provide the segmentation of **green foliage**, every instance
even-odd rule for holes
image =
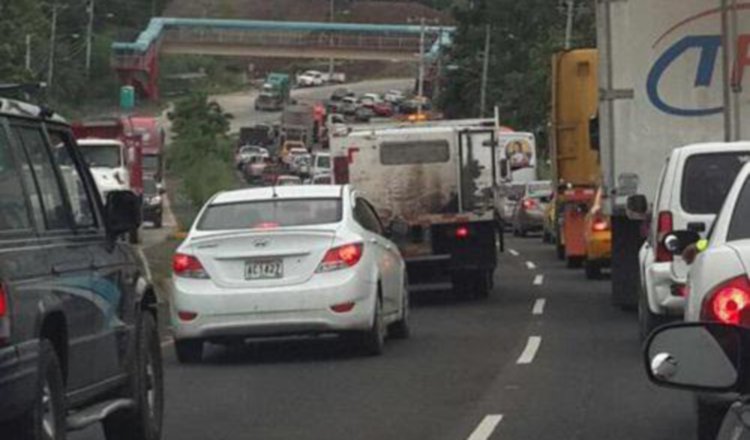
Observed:
[[[453,68],[446,70],[440,105],[449,117],[475,117],[479,114],[482,64],[486,24],[491,26],[491,44],[487,97],[487,112],[495,105],[499,106],[501,122],[517,129],[540,132],[546,127],[550,103],[550,79],[552,55],[563,48],[566,18],[565,10],[558,7],[558,2],[549,0],[475,0],[472,7],[455,8],[454,13],[459,28],[447,64]],[[594,4],[592,0],[578,0],[573,39],[573,47],[591,47],[595,46]]]
[[[228,137],[231,115],[225,113],[217,103],[209,100],[205,94],[195,93],[177,102],[174,109],[169,115],[174,135],[174,140],[169,150],[169,158],[168,162],[170,172],[180,177],[185,194],[194,206],[201,206],[216,192],[234,188],[236,184],[232,163],[232,140]]]

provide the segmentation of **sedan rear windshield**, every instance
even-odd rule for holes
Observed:
[[[725,198],[731,188],[736,177],[743,166],[747,163],[750,156],[750,152],[735,152],[733,153],[714,153],[694,155],[687,159],[682,180],[681,203],[684,211],[693,214],[717,214],[721,208]]]
[[[747,179],[741,191],[734,210],[727,235],[727,241],[750,239],[750,179]]]
[[[275,227],[287,227],[337,223],[342,220],[342,205],[340,199],[288,199],[284,200],[270,200],[212,205],[207,208],[198,223],[197,229],[205,231],[234,230]]]

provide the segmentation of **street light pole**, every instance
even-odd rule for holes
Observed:
[[[485,41],[483,65],[480,94],[480,112],[479,117],[483,119],[486,109],[487,89],[489,70],[489,65],[491,41],[491,28],[488,23],[485,28]]]
[[[423,110],[424,79],[425,71],[424,61],[425,53],[424,46],[425,44],[426,20],[423,16],[420,20],[420,39],[419,66],[418,89],[418,115],[421,115]]]
[[[88,0],[87,6],[88,20],[87,26],[86,45],[86,54],[85,67],[87,76],[90,75],[92,53],[93,33],[94,16],[95,0]]]
[[[572,37],[574,14],[574,0],[566,0],[567,12],[566,27],[564,47],[566,51],[571,49],[572,43]]]
[[[27,71],[31,71],[31,45],[32,35],[30,34],[26,34],[25,43],[25,68]]]
[[[330,8],[329,15],[330,13],[330,23],[334,23],[335,17],[335,0],[330,0],[329,4]],[[334,65],[334,59],[332,56],[329,60],[329,81],[332,80],[335,68]],[[333,31],[331,31],[331,35],[330,39],[331,45],[331,50],[333,49],[334,41]]]
[[[49,57],[47,77],[47,87],[51,90],[53,83],[54,72],[55,52],[55,47],[57,28],[57,16],[59,4],[53,2],[52,9],[51,28],[49,46],[50,44],[49,53]]]

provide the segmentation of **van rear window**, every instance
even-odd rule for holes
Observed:
[[[442,140],[435,140],[431,141],[401,142],[387,142],[381,144],[380,153],[381,164],[386,165],[408,165],[417,164],[444,163],[450,161],[450,153],[449,142]]]
[[[700,154],[689,157],[686,162],[682,180],[681,203],[684,211],[691,214],[717,214],[721,208],[726,197],[741,169],[750,158],[750,152],[734,152],[732,153],[716,153]]]

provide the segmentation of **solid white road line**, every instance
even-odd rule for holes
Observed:
[[[526,346],[521,355],[517,360],[517,364],[524,365],[532,363],[537,352],[540,346],[542,339],[540,336],[530,336],[527,342]]]
[[[545,303],[546,305],[546,300],[542,298],[540,298],[535,301],[532,311],[532,315],[542,315],[544,311]]]
[[[509,249],[509,252],[511,255],[516,257],[520,255],[519,252],[513,249]]]
[[[527,261],[526,264],[527,268],[531,270],[532,270],[536,269],[536,265],[532,262],[531,261]]]
[[[538,275],[536,275],[534,279],[533,284],[538,286],[543,284],[544,279],[544,275],[540,274]]]
[[[497,426],[501,421],[503,419],[503,415],[498,414],[494,415],[487,415],[480,423],[477,427],[468,438],[468,440],[486,440],[490,438]]]

